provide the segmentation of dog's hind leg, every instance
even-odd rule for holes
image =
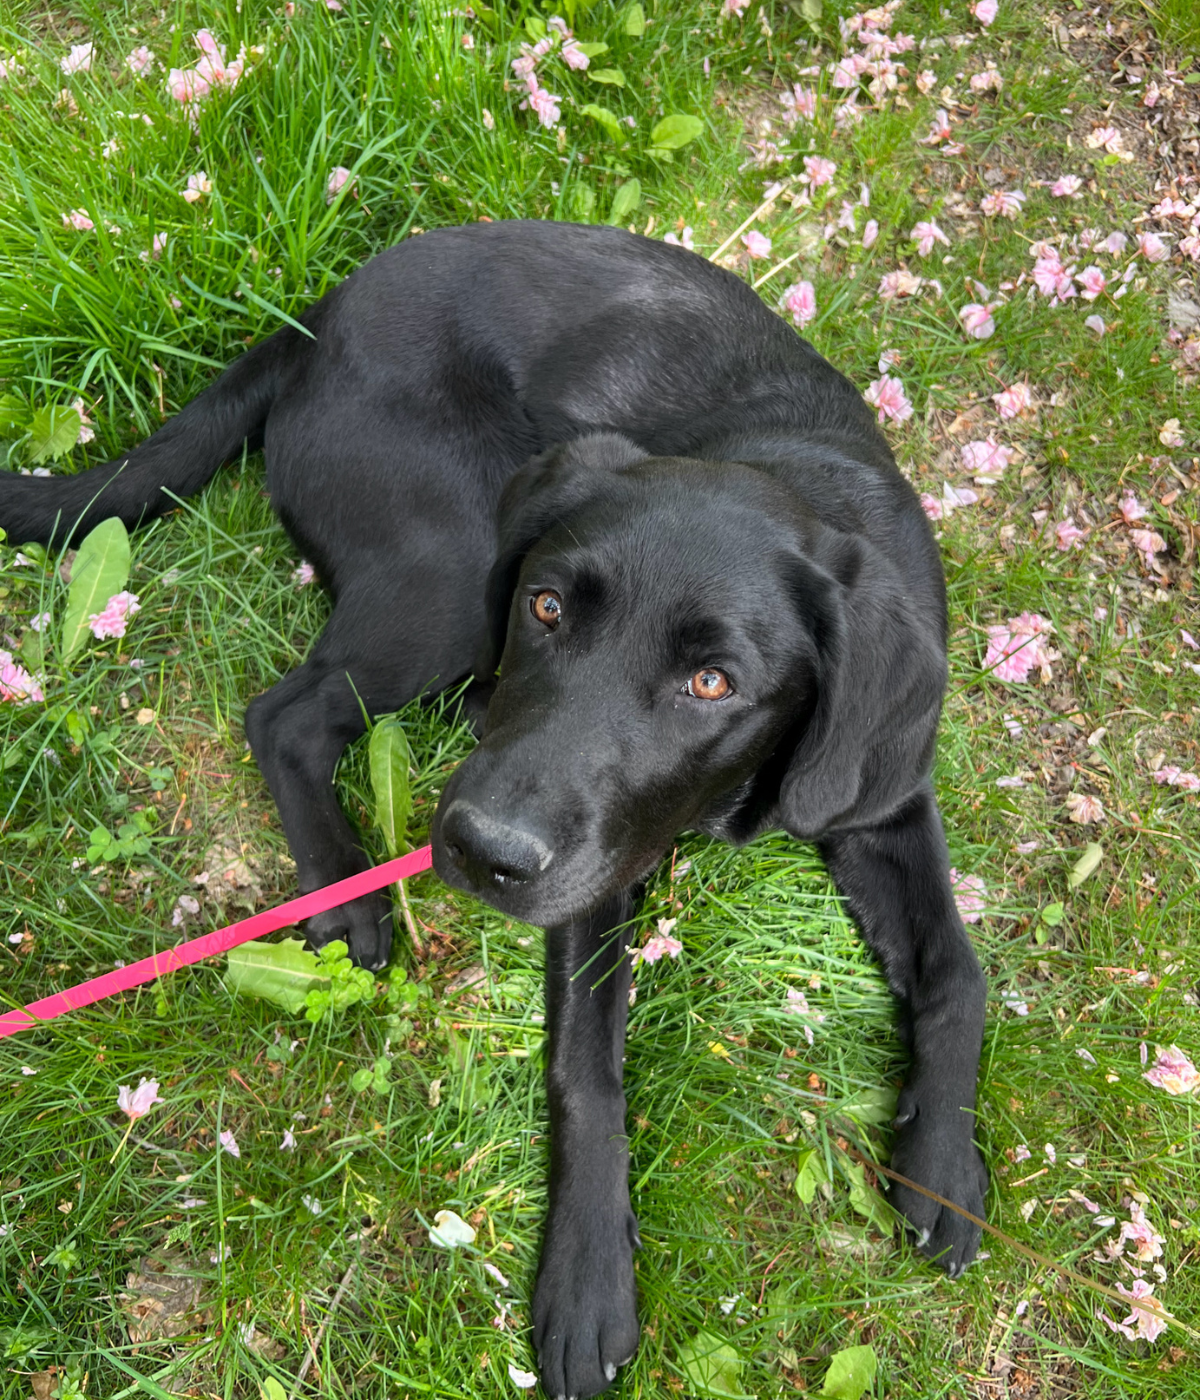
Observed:
[[[296,865],[300,891],[307,892],[362,871],[370,865],[341,809],[333,785],[335,767],[345,747],[364,732],[363,708],[370,715],[391,712],[423,693],[436,693],[468,674],[483,630],[481,561],[472,564],[448,548],[437,565],[426,554],[421,570],[398,566],[394,556],[362,571],[340,595],[330,621],[307,661],[249,704],[244,721],[247,739],[275,800]],[[307,921],[306,934],[314,947],[342,938],[356,963],[375,970],[387,964],[391,939],[391,910],[385,894],[379,893],[350,902]]]

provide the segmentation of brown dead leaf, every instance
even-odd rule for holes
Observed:
[[[126,1292],[119,1295],[119,1302],[126,1315],[130,1340],[135,1344],[160,1340],[198,1330],[211,1323],[214,1315],[213,1308],[203,1297],[203,1280],[197,1275],[195,1263],[181,1255],[163,1254],[144,1257],[137,1271],[131,1271],[126,1278]]]

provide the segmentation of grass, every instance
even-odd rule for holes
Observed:
[[[639,232],[694,226],[698,249],[711,252],[761,203],[764,178],[796,174],[809,151],[836,159],[838,193],[826,211],[778,200],[758,218],[778,261],[748,269],[771,302],[799,275],[814,282],[820,314],[805,333],[864,388],[887,350],[917,412],[891,436],[918,490],[965,483],[957,446],[990,430],[1021,451],[997,484],[940,524],[951,598],[951,681],[936,776],[956,868],[986,880],[989,908],[974,932],[992,984],[979,1131],[993,1174],[989,1219],[1012,1236],[1108,1286],[1132,1275],[1094,1251],[1112,1236],[1071,1192],[1124,1221],[1134,1191],[1165,1240],[1156,1295],[1188,1328],[1199,1328],[1200,1195],[1194,1098],[1173,1098],[1142,1080],[1139,1042],[1197,1050],[1197,799],[1148,777],[1165,763],[1197,768],[1197,684],[1186,645],[1200,469],[1157,435],[1175,417],[1195,450],[1197,394],[1167,330],[1167,288],[1196,297],[1193,263],[1140,264],[1126,296],[1053,309],[1024,282],[1030,240],[1093,226],[1126,230],[1160,197],[1135,92],[1102,92],[1103,25],[1062,51],[1034,5],[1007,2],[987,36],[956,50],[947,37],[977,29],[961,5],[906,4],[896,26],[940,43],[906,57],[938,77],[931,94],[908,89],[846,132],[832,127],[829,81],[796,73],[841,51],[831,6],[814,30],[791,8],[721,22],[712,6],[648,4],[646,31],[605,0],[573,16],[626,85],[600,85],[558,64],[545,84],[565,96],[561,136],[534,123],[502,84],[532,7],[501,6],[473,22],[433,5],[298,5],[295,16],[246,0],[239,6],[9,8],[0,45],[26,72],[0,85],[0,389],[34,408],[84,397],[97,434],[68,464],[104,460],[151,430],[227,361],[377,250],[419,229],[479,217],[610,218],[619,189]],[[315,1025],[229,993],[209,966],[0,1044],[0,1396],[25,1397],[37,1372],[60,1395],[254,1395],[268,1377],[308,1395],[469,1396],[511,1391],[507,1363],[529,1370],[528,1306],[545,1192],[539,935],[423,878],[410,886],[433,956],[410,967],[420,994],[411,1012],[379,1000]],[[1194,1329],[1132,1344],[1094,1318],[1107,1303],[990,1241],[988,1259],[953,1286],[882,1232],[853,1186],[847,1144],[885,1160],[887,1103],[904,1069],[887,992],[812,853],[774,835],[736,852],[688,835],[652,887],[633,934],[676,917],[683,958],[639,971],[626,1064],[644,1342],[621,1384],[631,1397],[697,1392],[680,1356],[699,1330],[730,1344],[743,1391],[761,1397],[819,1388],[832,1351],[868,1343],[880,1357],[874,1395],[1154,1397],[1200,1393]],[[0,707],[4,994],[16,1005],[292,893],[290,858],[238,722],[246,700],[300,660],[327,615],[321,594],[294,584],[295,554],[270,512],[253,458],[135,538],[131,587],[143,604],[125,639],[44,667],[46,704]],[[230,47],[263,45],[240,85],[206,103],[193,130],[155,77],[138,83],[120,61],[139,42],[180,68],[201,22]],[[1007,687],[982,669],[987,627],[1027,609],[1049,617],[1060,657],[1048,681]],[[445,774],[470,746],[451,699],[407,710],[419,840]],[[17,565],[12,541],[0,550],[4,646],[26,641],[32,616],[64,606],[57,572]],[[778,143],[781,111],[770,83],[819,87],[819,122],[794,128],[784,164],[746,169],[741,122]],[[89,868],[85,832],[142,810],[155,818],[149,853]],[[1166,542],[1161,576],[1147,570],[1113,508],[1132,488]],[[164,1098],[122,1150],[116,1085],[155,1076]],[[706,132],[670,160],[649,154],[649,130],[670,111],[702,115]],[[342,760],[338,788],[374,852],[364,745]],[[425,1228],[446,1207],[477,1224],[476,1253],[433,1250]],[[881,303],[878,279],[902,262],[946,291]],[[1036,414],[998,423],[988,396],[1026,377],[1041,401]],[[959,157],[919,144],[949,83]],[[994,337],[965,338],[957,307],[1002,296]],[[1083,144],[1100,122],[1116,121],[1138,154],[1127,163]],[[1020,186],[1029,197],[1018,221],[979,217],[983,194]],[[1043,531],[1067,512],[1089,532],[1082,548],[1059,553]],[[579,109],[589,100],[636,122],[620,146]],[[1106,818],[1085,829],[1067,819],[1069,792],[1099,795]],[[56,61],[85,38],[97,44],[94,71],[64,78]],[[922,261],[908,231],[932,217],[952,240]],[[794,1189],[802,1161],[823,1163],[829,1182],[806,1206]],[[1073,890],[1066,878],[1091,838],[1104,846],[1099,870]],[[352,1093],[351,1074],[390,1059],[386,1093]],[[871,192],[854,230],[825,230],[865,180]],[[1162,5],[1163,43],[1184,44],[1190,9]],[[1075,202],[1035,185],[1067,171],[1092,181]],[[1004,76],[1000,94],[969,90],[987,56]],[[178,193],[200,168],[215,188],[194,206]],[[787,1014],[787,989],[804,991],[821,1022]],[[200,915],[172,927],[179,896],[200,896]],[[327,172],[340,164],[352,181],[327,205]],[[239,884],[192,878],[238,862]],[[93,233],[63,228],[69,210],[86,209]],[[16,431],[6,445],[13,470],[28,460]],[[868,215],[882,230],[869,252],[859,242]],[[241,1147],[237,1160],[215,1146],[228,1129]]]

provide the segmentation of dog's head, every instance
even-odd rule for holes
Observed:
[[[880,819],[913,790],[927,771],[946,673],[938,589],[916,594],[904,576],[862,538],[822,523],[777,469],[736,463],[649,457],[623,438],[605,433],[556,448],[527,464],[507,486],[500,512],[500,549],[488,583],[490,647],[479,674],[500,673],[481,743],[456,772],[441,797],[432,835],[435,869],[449,884],[472,891],[512,916],[546,927],[567,921],[648,875],[683,828],[700,827],[737,840],[774,823],[801,837]]]

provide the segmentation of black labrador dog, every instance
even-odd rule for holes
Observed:
[[[152,437],[120,459],[70,478],[0,477],[0,522],[13,540],[67,540],[114,514],[133,527],[201,488],[245,444],[264,451],[270,497],[286,529],[332,593],[335,611],[308,660],[248,706],[244,729],[276,801],[305,892],[367,865],[330,783],[339,754],[364,729],[358,697],[377,714],[475,677],[486,711],[481,742],[444,788],[431,832],[437,873],[511,916],[547,928],[551,1204],[533,1308],[542,1379],[550,1395],[590,1396],[606,1388],[638,1341],[622,1064],[630,962],[614,929],[630,917],[641,885],[683,828],[740,843],[773,826],[816,844],[898,998],[913,1065],[899,1102],[893,1164],[902,1174],[980,1216],[988,1177],[972,1136],[986,984],[952,897],[944,833],[928,775],[946,675],[945,584],[930,526],[857,391],[735,276],[686,251],[608,228],[516,221],[431,231],[382,253],[300,316],[308,335],[287,327],[253,348]],[[891,1194],[923,1250],[957,1276],[977,1251],[978,1228],[924,1196],[897,1186]],[[361,965],[379,969],[390,955],[391,909],[376,895],[309,921],[312,943],[343,937]]]

